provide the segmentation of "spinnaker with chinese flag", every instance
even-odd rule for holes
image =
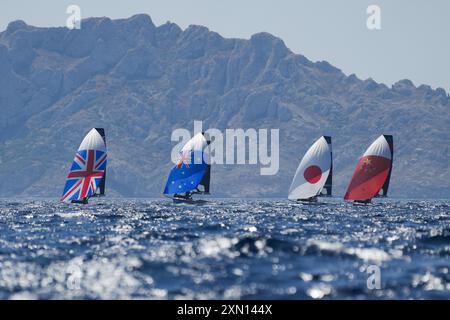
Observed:
[[[301,161],[297,169],[291,184],[289,191],[288,199],[291,200],[306,202],[317,202],[317,197],[324,196],[331,196],[332,192],[332,173],[333,169],[332,160],[332,152],[331,137],[327,136],[322,136],[308,149]]]
[[[351,180],[344,198],[346,200],[352,200],[356,202],[370,202],[373,197],[386,197],[388,191],[392,169],[393,159],[393,137],[390,135],[381,135],[370,145],[361,158],[360,158]]]
[[[80,203],[87,204],[89,198],[97,196],[102,196],[105,194],[106,176],[107,156],[105,132],[103,128],[93,128],[83,139],[76,153],[69,172],[61,199],[62,202],[71,203]]]
[[[164,195],[172,198],[174,202],[195,203],[201,203],[205,200],[193,200],[192,196],[195,194],[209,194],[210,186],[211,166],[208,160],[208,155],[207,150],[209,143],[203,133],[198,133],[185,144],[179,153],[177,162],[170,172],[164,190]]]

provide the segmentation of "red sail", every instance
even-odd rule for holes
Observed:
[[[349,200],[366,200],[371,199],[377,195],[388,177],[391,165],[391,160],[384,157],[376,156],[363,156],[360,160],[354,173],[344,199]]]
[[[378,195],[383,186],[389,178],[389,174],[392,167],[393,145],[391,136],[382,135],[376,140],[375,140],[360,159],[346,193],[344,199],[349,200],[355,200],[362,201],[369,200]]]

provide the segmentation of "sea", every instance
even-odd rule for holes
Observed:
[[[305,205],[277,199],[211,199],[203,205],[174,204],[168,199],[118,199],[101,198],[92,200],[89,205],[70,205],[59,203],[57,199],[0,199],[0,299],[450,299],[450,201],[438,200],[421,201],[414,200],[376,199],[372,205],[356,205],[336,199],[323,198],[323,203]]]

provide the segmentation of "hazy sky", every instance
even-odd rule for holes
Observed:
[[[263,31],[269,32],[281,38],[292,51],[302,54],[313,61],[326,60],[348,74],[354,73],[362,79],[371,78],[390,85],[400,79],[409,78],[417,85],[428,84],[434,88],[443,87],[450,93],[450,0],[444,0],[252,0],[134,0],[118,1],[96,0],[41,0],[37,1],[11,0],[0,0],[0,30],[4,30],[10,21],[21,19],[32,25],[43,26],[64,26],[67,18],[66,9],[69,4],[77,4],[81,7],[82,18],[94,16],[107,16],[113,18],[123,18],[138,13],[148,13],[157,26],[169,20],[178,24],[184,29],[191,24],[204,25],[226,37],[249,38],[252,34]],[[371,3],[381,7],[381,30],[368,30],[366,26],[367,15],[366,10]]]

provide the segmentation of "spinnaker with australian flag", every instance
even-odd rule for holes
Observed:
[[[205,202],[205,200],[199,199],[195,200],[192,196],[198,194],[208,195],[210,187],[211,167],[209,161],[207,149],[209,145],[209,141],[205,137],[204,133],[198,133],[185,144],[179,153],[178,160],[169,173],[163,194],[168,197],[172,198],[175,203],[183,203],[200,204]]]
[[[87,204],[90,197],[101,196],[105,195],[106,176],[107,156],[105,132],[103,128],[93,128],[83,139],[76,153],[69,172],[61,199],[62,202],[71,203],[78,203]]]
[[[381,135],[370,145],[361,158],[360,158],[351,180],[344,198],[346,200],[351,200],[357,203],[370,203],[373,197],[386,197],[388,191],[392,169],[393,159],[393,137],[390,135]]]

